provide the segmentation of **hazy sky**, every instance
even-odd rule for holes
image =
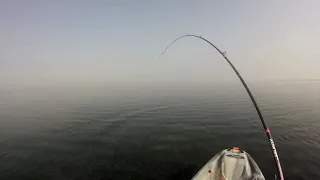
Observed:
[[[0,0],[0,83],[19,84],[73,82],[118,82],[185,81],[191,80],[195,81],[226,80],[236,78],[228,66],[219,55],[206,44],[197,39],[187,38],[176,43],[161,60],[157,61],[157,57],[169,43],[177,37],[186,34],[192,33],[200,35],[208,39],[225,51],[231,60],[248,81],[262,80],[320,78],[320,1],[316,0],[259,1],[253,0],[235,1],[185,1],[164,0],[158,1],[143,0],[131,1],[124,1],[50,0]]]

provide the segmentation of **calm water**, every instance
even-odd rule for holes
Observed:
[[[260,122],[250,101],[240,84],[223,86],[197,87],[128,88],[89,87],[1,88],[0,94],[0,179],[7,180],[47,179],[64,180],[77,179],[81,180],[98,179],[191,179],[196,172],[215,154],[223,149],[234,146],[238,146],[250,153],[256,161],[267,178],[271,179],[275,171],[271,152]],[[320,82],[312,82],[301,81],[258,84],[249,84],[273,133],[286,179],[320,179]]]

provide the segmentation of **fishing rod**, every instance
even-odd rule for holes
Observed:
[[[284,180],[284,178],[280,162],[279,158],[273,139],[269,128],[266,122],[263,117],[259,107],[255,99],[246,83],[238,71],[235,67],[227,57],[225,52],[223,52],[212,43],[208,40],[200,36],[191,34],[187,34],[179,37],[169,44],[165,49],[160,55],[158,58],[159,59],[161,58],[163,54],[167,51],[170,46],[180,39],[187,37],[194,37],[203,40],[209,44],[220,53],[227,62],[229,64],[240,80],[242,84],[245,88],[256,110],[258,114],[266,134],[269,140],[271,149],[273,153],[274,160],[277,167],[278,175],[280,178],[280,180]]]

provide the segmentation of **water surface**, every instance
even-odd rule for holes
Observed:
[[[62,87],[0,88],[0,179],[16,180],[25,179],[69,180],[74,179],[84,180],[95,179],[191,179],[196,172],[215,154],[228,147],[238,146],[250,153],[256,161],[267,178],[271,179],[275,171],[272,155],[260,121],[248,96],[239,84],[234,85],[190,86],[169,86],[129,88],[104,86],[92,87],[60,86]],[[318,154],[320,149],[320,82],[314,81],[299,81],[297,82],[256,83],[249,84],[272,131],[286,179],[320,179],[320,158]]]

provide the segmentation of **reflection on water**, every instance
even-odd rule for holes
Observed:
[[[260,122],[248,97],[241,86],[226,86],[204,87],[198,86],[191,88],[142,88],[119,90],[104,87],[96,88],[68,88],[8,89],[0,89],[0,179],[87,179],[189,179],[216,153],[223,149],[234,146],[240,146],[251,154],[261,168],[267,179],[271,179],[275,171],[272,156]],[[320,148],[320,82],[282,82],[270,84],[250,84],[252,90],[272,131],[286,178],[291,179],[319,179],[320,156],[317,155]]]

